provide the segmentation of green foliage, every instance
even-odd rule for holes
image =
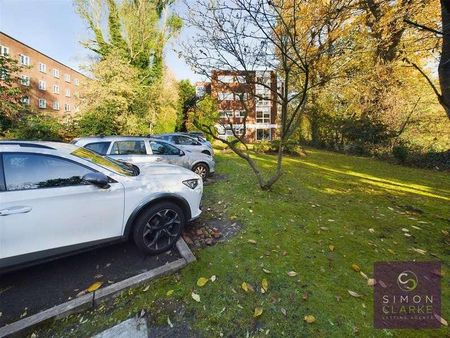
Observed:
[[[196,102],[197,100],[195,87],[191,84],[189,80],[181,80],[178,84],[179,101],[179,105],[177,117],[177,122],[175,130],[177,131],[186,132],[187,130],[188,118],[188,114],[191,110],[195,108]]]
[[[216,128],[214,127],[218,120],[220,115],[218,110],[217,103],[215,99],[209,95],[205,95],[197,104],[195,109],[189,112],[189,126],[202,130],[206,129],[212,134],[216,134],[217,132]]]
[[[27,114],[22,118],[14,129],[10,130],[7,136],[11,138],[26,140],[36,140],[57,141],[61,141],[62,139],[63,128],[60,122],[56,117],[44,114]]]

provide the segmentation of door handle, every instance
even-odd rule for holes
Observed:
[[[27,206],[15,206],[17,207],[13,207],[5,209],[0,210],[0,216],[4,216],[16,214],[27,213],[31,211],[32,209],[31,207]]]

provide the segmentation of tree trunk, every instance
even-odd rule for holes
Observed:
[[[445,110],[449,119],[450,119],[450,4],[449,0],[441,0],[441,5],[442,25],[443,33],[442,50],[441,57],[438,70],[439,75],[439,79],[441,90],[441,95],[440,99],[441,103]]]

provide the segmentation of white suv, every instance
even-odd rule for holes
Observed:
[[[44,142],[0,141],[0,269],[5,270],[100,244],[132,237],[139,249],[146,253],[155,254],[168,250],[176,243],[186,222],[199,216],[203,187],[202,178],[189,170],[169,164],[156,164],[138,167],[102,157],[87,149],[64,143]]]

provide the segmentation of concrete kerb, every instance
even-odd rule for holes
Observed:
[[[121,292],[125,290],[164,275],[170,274],[180,269],[190,263],[197,260],[183,239],[181,237],[176,244],[182,258],[151,270],[100,289],[93,293],[87,294],[35,314],[4,326],[0,328],[0,337],[8,336],[29,328],[42,322],[53,318],[57,319],[62,318],[70,314],[82,311],[113,298]]]

